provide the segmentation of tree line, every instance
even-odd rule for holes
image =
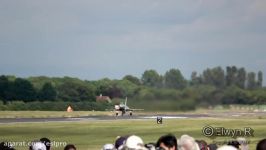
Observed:
[[[160,75],[156,70],[145,70],[141,77],[141,78],[131,75],[127,75],[119,80],[113,80],[106,78],[100,80],[94,81],[81,80],[77,78],[66,77],[60,78],[54,78],[42,76],[37,77],[21,78],[13,76],[0,75],[0,100],[4,106],[20,103],[25,109],[29,109],[32,107],[26,107],[27,104],[40,102],[43,105],[48,103],[60,103],[64,102],[64,105],[78,103],[86,103],[87,107],[83,109],[93,109],[91,106],[96,104],[96,95],[100,95],[100,94],[108,96],[112,99],[121,99],[127,97],[132,98],[131,105],[141,105],[148,108],[153,109],[157,106],[159,110],[165,103],[165,109],[170,108],[174,110],[179,109],[193,109],[197,106],[206,106],[220,104],[266,104],[266,92],[262,85],[263,81],[263,73],[260,71],[256,73],[254,72],[247,72],[245,68],[238,68],[235,66],[228,66],[225,70],[221,67],[208,68],[199,74],[195,71],[191,73],[191,78],[186,80],[179,69],[169,69],[164,75]],[[102,109],[106,107],[112,106],[104,104],[96,108]],[[148,106],[152,102],[154,107]]]

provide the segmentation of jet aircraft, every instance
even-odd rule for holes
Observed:
[[[115,115],[118,116],[120,111],[122,116],[126,114],[128,111],[129,113],[129,115],[132,116],[133,115],[133,111],[142,110],[144,109],[132,109],[127,106],[127,96],[124,103],[120,103],[119,105],[115,105],[114,110],[115,108]]]

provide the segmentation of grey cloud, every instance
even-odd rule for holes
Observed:
[[[261,63],[265,54],[266,24],[265,17],[266,5],[264,0],[232,0],[167,0],[163,1],[159,0],[88,0],[69,1],[61,0],[36,1],[32,0],[20,1],[14,1],[2,0],[0,4],[0,66],[1,74],[13,74],[26,76],[37,75],[48,75],[55,76],[70,75],[90,79],[96,79],[104,77],[119,78],[126,74],[132,74],[140,76],[145,69],[153,68],[162,73],[167,70],[174,67],[181,68],[188,79],[193,70],[201,71],[208,67],[219,65],[223,66],[235,64],[241,66],[246,67],[250,70],[262,70],[266,75],[265,63]]]

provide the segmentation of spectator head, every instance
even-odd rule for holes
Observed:
[[[76,148],[73,144],[69,144],[65,146],[64,149],[65,150],[76,150]]]
[[[265,150],[266,148],[266,139],[262,139],[261,142],[260,140],[256,147],[256,150]]]
[[[240,143],[237,141],[229,141],[227,145],[229,145],[234,147],[238,149],[239,149]]]
[[[223,146],[218,148],[217,150],[238,150],[236,148],[230,145],[225,145]]]
[[[51,142],[48,138],[44,137],[45,138],[41,138],[40,140],[43,144],[44,142],[45,147],[46,145],[46,150],[50,150],[51,144]]]
[[[196,140],[196,141],[198,145],[200,150],[208,150],[208,146],[206,141],[202,140]]]
[[[240,145],[240,149],[243,150],[248,150],[249,148],[248,143],[245,138],[241,137],[237,138],[237,140],[238,141]]]
[[[132,135],[128,137],[125,143],[124,148],[125,149],[131,149],[140,150],[144,150],[147,148],[145,148],[143,140],[138,136],[134,135]]]
[[[46,150],[46,146],[44,145],[45,144],[39,141],[35,141],[33,142],[32,142],[29,149],[32,150]]]
[[[171,134],[169,134],[167,135],[161,136],[158,140],[156,144],[156,147],[160,147],[166,150],[177,150],[177,140],[175,136]]]
[[[115,148],[113,144],[105,144],[102,149],[103,150],[115,150]]]
[[[182,150],[199,150],[199,147],[194,138],[188,135],[182,135],[180,139],[178,141],[178,146],[179,148],[177,149]]]
[[[115,142],[115,148],[119,150],[123,147],[124,144],[127,139],[127,136],[121,136],[117,137],[117,138]]]
[[[148,143],[144,145],[146,146],[145,147],[149,150],[159,150],[157,149],[156,148],[156,144],[154,143]]]
[[[208,146],[209,150],[217,150],[217,148],[218,148],[216,144],[209,144]]]
[[[13,145],[11,145],[7,142],[1,142],[0,145],[0,150],[16,150],[11,146]]]

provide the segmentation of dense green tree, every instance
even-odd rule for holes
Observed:
[[[258,74],[258,87],[261,88],[262,87],[263,79],[263,75],[262,71],[259,71]]]
[[[238,87],[235,85],[228,87],[224,90],[223,100],[223,104],[246,104],[250,103],[249,100],[247,93],[242,89]]]
[[[181,73],[178,69],[171,69],[165,73],[164,78],[164,84],[166,88],[182,89],[186,87],[186,81]]]
[[[237,74],[236,85],[240,88],[244,89],[245,88],[246,76],[246,72],[244,68],[241,68],[237,70]]]
[[[203,83],[216,86],[217,87],[221,88],[225,86],[225,77],[223,69],[220,67],[214,67],[216,68],[210,69],[209,68],[203,72]]]
[[[206,106],[219,104],[219,100],[213,98],[213,94],[216,90],[216,87],[213,85],[207,85],[201,84],[203,85],[200,85],[196,87],[191,87],[190,91],[188,96],[192,96],[193,94],[193,97],[192,98],[196,100],[199,105],[203,105]]]
[[[158,74],[155,70],[146,70],[143,74],[141,79],[143,84],[144,85],[150,87],[154,87],[159,88],[157,87],[162,87],[162,85],[163,77]]]
[[[39,92],[39,93],[38,95],[40,100],[48,100],[52,101],[50,100],[55,100],[56,98],[57,93],[56,92],[55,88],[53,87],[51,83],[45,83],[42,88]]]
[[[137,96],[138,98],[138,99],[142,100],[146,99],[144,100],[154,100],[156,97],[152,88],[150,88],[144,87],[146,88],[142,88],[139,92]]]
[[[114,81],[107,91],[107,96],[109,96],[111,98],[119,98],[124,97],[122,88],[118,86],[120,85],[119,84],[115,82]]]
[[[53,78],[51,78],[43,76],[39,76],[37,77],[29,77],[27,80],[31,82],[33,84],[34,88],[38,89],[36,90],[41,90],[43,88],[44,84],[49,83],[54,83],[52,82]]]
[[[225,86],[225,75],[223,69],[220,67],[216,67],[212,69],[212,79],[213,85],[218,86],[216,87],[220,87],[220,88]]]
[[[13,82],[15,81],[17,77],[13,75],[8,75],[6,76],[8,79],[8,81]]]
[[[137,95],[138,89],[139,91],[139,86],[126,79],[124,80],[116,80],[102,79],[104,80],[100,80],[94,83],[95,84],[97,85],[96,92],[97,95],[103,94],[102,95],[108,96],[111,98],[118,98],[133,97],[136,93]]]
[[[141,85],[141,83],[139,79],[139,78],[136,77],[131,75],[126,75],[123,79],[123,80],[127,80],[137,85]]]
[[[226,68],[226,73],[221,67],[209,68],[205,70],[199,76],[196,71],[191,74],[190,86],[186,86],[179,90],[181,83],[185,80],[180,71],[176,69],[172,69],[166,72],[164,76],[159,75],[155,70],[146,70],[143,74],[141,80],[131,75],[127,75],[121,80],[111,80],[107,78],[95,81],[86,81],[75,78],[68,77],[58,78],[53,78],[42,76],[24,79],[13,76],[0,76],[0,110],[7,110],[65,110],[66,106],[70,104],[75,107],[74,110],[91,110],[95,109],[100,110],[104,110],[108,106],[97,106],[100,104],[95,101],[95,96],[100,94],[119,99],[129,97],[131,106],[135,104],[140,105],[136,108],[144,108],[149,107],[150,110],[170,110],[191,109],[197,106],[207,107],[211,105],[224,104],[265,104],[266,93],[265,88],[261,88],[263,80],[263,75],[261,71],[256,75],[254,72],[247,74],[245,68],[238,68],[234,66],[230,66]],[[43,102],[37,101],[42,99]],[[113,103],[109,106],[113,107]]]
[[[249,72],[247,75],[247,88],[250,89],[255,89],[257,86],[255,76],[256,78],[256,74],[253,72]]]
[[[228,86],[235,85],[237,76],[237,68],[235,66],[229,67],[231,66],[227,66],[226,69],[226,86]]]
[[[211,71],[208,67],[207,69],[203,71],[203,73],[202,78],[204,79],[202,79],[204,84],[207,84],[211,85],[212,83],[212,78]]]
[[[15,100],[32,101],[36,99],[37,94],[36,91],[33,86],[28,80],[20,78],[16,78],[13,84],[11,84],[9,90],[9,94],[11,94],[10,97],[11,98],[14,100]]]
[[[77,85],[76,90],[78,94],[78,99],[81,101],[95,101],[95,92],[93,88],[89,86],[81,85],[82,86],[78,86]]]
[[[0,75],[0,101],[2,98],[2,100],[6,99],[6,94],[8,87],[9,81],[8,83],[8,78],[6,76],[2,75],[1,77]]]
[[[190,85],[194,86],[192,85],[198,85],[202,83],[202,77],[201,76],[197,76],[197,72],[195,71],[193,71],[191,75],[191,78]]]
[[[259,88],[260,89],[250,91],[247,93],[250,93],[249,102],[250,100],[251,104],[264,104],[265,106],[266,102],[266,93],[265,89]]]
[[[139,86],[135,84],[130,81],[126,80],[118,80],[116,85],[117,87],[117,88],[121,89],[121,95],[122,93],[121,97],[122,96],[121,98],[130,97],[134,97],[137,93],[138,95],[138,90],[139,92],[140,88]]]
[[[112,88],[112,84],[113,84],[111,80],[107,78],[105,78],[94,82],[93,83],[96,88],[96,95],[100,95],[101,94],[107,96],[109,96],[110,92],[108,91]]]
[[[62,100],[73,101],[95,101],[95,90],[93,86],[89,84],[83,84],[78,82],[74,80],[68,80],[63,83],[63,84],[59,86],[57,90],[58,90],[58,98]]]

